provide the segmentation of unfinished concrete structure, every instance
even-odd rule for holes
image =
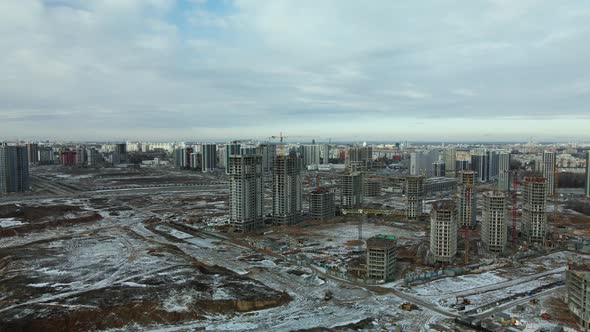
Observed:
[[[473,189],[475,182],[476,172],[471,170],[464,170],[459,172],[459,180],[457,196],[458,210],[458,222],[460,227],[474,227],[476,222],[476,196]]]
[[[374,179],[365,179],[364,184],[364,196],[367,197],[376,197],[381,195],[381,192],[382,180],[372,178]]]
[[[506,195],[502,192],[488,191],[483,193],[482,197],[483,205],[483,211],[481,229],[481,237],[485,247],[489,251],[499,253],[504,252],[507,242],[507,227],[508,229],[507,202]]]
[[[555,151],[544,151],[542,159],[542,175],[546,180],[546,184],[545,191],[547,196],[552,196],[554,192],[555,171],[556,153]]]
[[[228,168],[229,174],[229,195],[230,223],[234,225],[237,230],[245,232],[251,231],[259,227],[263,224],[263,185],[262,156],[258,155],[230,155]]]
[[[352,147],[348,147],[346,151],[346,159],[345,163],[349,166],[351,171],[354,172],[358,171],[361,172],[365,172],[372,167],[372,146],[354,146]]]
[[[417,220],[423,210],[424,181],[424,176],[408,176],[406,179],[406,189],[407,205],[406,216],[408,220]]]
[[[546,209],[546,179],[542,177],[525,177],[523,183],[523,201],[522,224],[522,232],[527,242],[532,243],[544,243],[548,232]]]
[[[432,203],[431,221],[430,250],[433,261],[436,263],[440,262],[449,263],[453,261],[457,252],[457,244],[458,230],[457,215],[455,203],[451,200],[439,200]]]
[[[396,256],[396,245],[397,241],[395,236],[391,235],[380,235],[370,238],[366,241],[367,251],[367,279],[388,281],[393,279],[395,270]]]
[[[326,188],[317,188],[311,192],[310,197],[310,214],[311,218],[319,220],[325,220],[331,218],[335,216],[335,194],[330,190]]]
[[[302,221],[302,183],[301,181],[302,159],[294,153],[287,156],[277,156],[274,162],[272,200],[273,209],[272,210],[272,219],[273,223],[278,224],[290,225],[298,223]]]
[[[570,311],[580,319],[579,323],[582,327],[582,331],[590,331],[590,263],[582,258],[578,258],[572,259],[568,262],[568,268],[566,271],[566,284],[567,290],[565,296],[565,301],[567,304]]]
[[[358,207],[362,204],[363,196],[363,174],[359,172],[352,172],[354,173],[346,174],[342,175],[340,182],[340,208],[348,209]]]

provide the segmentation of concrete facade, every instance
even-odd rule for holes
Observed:
[[[363,174],[359,172],[352,172],[354,173],[346,174],[342,175],[340,181],[340,208],[349,209],[353,208],[358,207],[362,204],[363,198]]]
[[[290,225],[299,223],[303,220],[302,211],[302,180],[301,176],[302,164],[302,159],[296,155],[291,155],[287,156],[278,156],[275,158],[273,175],[272,217],[273,223],[278,224]]]
[[[202,156],[201,164],[201,168],[203,172],[212,172],[216,170],[217,166],[217,153],[216,148],[217,148],[216,144],[202,144],[201,149],[201,158]]]
[[[483,208],[481,230],[481,238],[484,245],[488,251],[492,252],[501,253],[505,250],[507,242],[508,217],[507,202],[507,197],[505,193],[501,192],[487,191],[482,194]]]
[[[510,184],[511,179],[510,168],[511,154],[506,152],[501,152],[498,156],[498,189],[506,192],[510,190]]]
[[[335,216],[335,193],[325,188],[318,188],[310,193],[310,214],[311,218],[319,220],[324,220],[332,218]]]
[[[565,301],[567,304],[570,311],[579,318],[579,323],[582,328],[581,331],[590,332],[590,264],[580,259],[576,261],[570,261],[566,273],[566,289]]]
[[[460,227],[474,227],[476,223],[476,196],[473,187],[475,183],[476,175],[476,171],[459,171],[459,182],[457,195],[458,211],[458,222]]]
[[[451,200],[440,200],[433,203],[432,207],[431,218],[430,251],[434,262],[440,262],[449,263],[453,261],[457,252],[457,246],[458,230],[457,215],[455,203]]]
[[[406,193],[407,203],[406,216],[408,220],[414,221],[418,219],[423,210],[424,183],[424,176],[408,176],[406,179]]]
[[[546,179],[542,177],[526,177],[523,182],[523,201],[522,224],[522,232],[527,242],[532,243],[544,243],[548,231],[548,227],[546,211]]]
[[[585,178],[585,195],[586,197],[590,197],[590,150],[586,152],[586,159]]]
[[[541,168],[543,177],[546,179],[546,184],[545,191],[547,196],[552,196],[554,192],[555,176],[555,170],[556,152],[552,151],[544,151],[542,159],[542,166]]]
[[[10,146],[6,144],[0,144],[0,194],[7,193],[30,191],[28,152],[26,147],[18,146]]]
[[[388,281],[393,279],[394,277],[396,258],[396,239],[394,236],[378,235],[377,236],[367,239],[366,243],[367,249],[367,279]]]
[[[260,227],[263,223],[263,191],[262,168],[262,157],[258,155],[229,155],[229,196],[230,222],[240,231],[251,231]]]

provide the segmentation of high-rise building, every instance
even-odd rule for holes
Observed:
[[[38,148],[39,162],[39,164],[44,165],[50,165],[55,163],[55,160],[54,151],[52,147],[42,146]]]
[[[229,188],[230,222],[237,230],[245,232],[251,231],[260,227],[263,223],[263,201],[262,156],[253,154],[245,155],[236,154],[229,156]]]
[[[36,143],[29,143],[26,145],[28,156],[28,160],[30,164],[38,164],[39,160],[38,149],[38,144]]]
[[[406,193],[407,203],[406,216],[408,220],[413,221],[418,219],[423,210],[424,181],[424,176],[408,176],[406,179]]]
[[[76,156],[76,152],[66,148],[65,150],[61,152],[61,161],[62,165],[68,166],[75,165],[77,159]]]
[[[567,289],[565,299],[569,309],[574,315],[578,317],[581,328],[581,331],[589,332],[590,330],[590,265],[587,260],[579,258],[569,260],[566,272],[566,285]]]
[[[455,162],[455,176],[457,176],[458,178],[459,173],[457,172],[465,170],[471,170],[470,159],[457,159]]]
[[[542,177],[526,177],[523,182],[523,193],[522,232],[528,243],[539,243],[544,244],[548,230],[546,210],[546,179]]]
[[[296,224],[302,221],[302,184],[301,179],[302,162],[301,157],[295,154],[291,154],[287,156],[278,156],[275,158],[273,176],[272,219],[274,224],[284,224],[289,225]]]
[[[310,193],[310,214],[311,218],[320,220],[324,220],[332,218],[335,216],[335,194],[330,190],[326,188],[317,188]]]
[[[506,192],[510,190],[510,166],[511,154],[507,152],[503,152],[498,155],[498,189]]]
[[[27,147],[7,145],[5,142],[0,145],[0,194],[5,193],[9,193],[29,191],[30,187],[29,171],[28,152]]]
[[[362,204],[363,198],[363,177],[362,173],[358,172],[354,172],[342,175],[340,181],[340,208],[349,209],[353,208],[358,207]]]
[[[237,143],[231,143],[225,145],[225,152],[224,157],[223,164],[225,168],[226,174],[229,174],[229,167],[230,169],[229,163],[229,159],[231,155],[240,155],[241,144]]]
[[[441,262],[448,263],[453,261],[457,251],[457,247],[458,227],[456,217],[456,210],[454,202],[451,200],[439,200],[432,203],[431,221],[430,250],[434,262]]]
[[[316,165],[320,164],[321,153],[320,149],[320,145],[312,144],[308,144],[306,145],[302,145],[301,148],[301,154],[303,158],[303,165],[306,166],[312,165]]]
[[[547,180],[545,189],[546,191],[546,195],[551,196],[553,195],[555,182],[554,181],[555,170],[556,164],[555,165],[556,157],[556,151],[544,151],[542,159],[542,173],[543,177]]]
[[[348,147],[345,154],[346,161],[345,162],[349,167],[351,172],[357,172],[355,171],[365,172],[372,167],[372,153],[373,155],[372,148],[373,147],[364,145],[365,146],[360,146]]]
[[[442,177],[446,176],[446,166],[445,162],[441,161],[437,161],[432,164],[433,170],[433,176],[436,177]]]
[[[85,147],[77,147],[73,150],[76,152],[76,164],[79,165],[85,165],[87,161],[87,151]]]
[[[321,147],[321,163],[325,165],[329,164],[330,158],[330,146],[327,144],[323,144]]]
[[[276,154],[276,144],[260,144],[257,148],[257,154],[262,155],[262,164],[264,174],[272,173],[273,169],[273,165]]]
[[[476,196],[473,187],[475,183],[476,172],[467,170],[469,171],[459,171],[459,180],[457,196],[458,207],[458,223],[460,227],[474,227],[476,222]]]
[[[366,243],[367,249],[367,278],[375,280],[389,281],[393,279],[394,277],[396,258],[396,246],[397,240],[395,236],[391,235],[380,235],[367,239]]]
[[[494,180],[498,179],[499,173],[499,154],[502,152],[497,150],[493,150],[491,151],[487,151],[488,164],[488,181]]]
[[[586,160],[585,179],[585,193],[586,197],[590,197],[590,151],[589,149],[586,153]]]
[[[481,237],[485,247],[491,252],[501,253],[505,250],[507,241],[507,230],[508,226],[507,221],[507,205],[506,194],[502,192],[487,191],[482,194],[483,202],[483,208],[481,230]]]
[[[124,164],[128,163],[127,144],[125,143],[117,143],[119,144],[115,144],[114,153],[117,156],[113,159],[118,161],[118,163]]]
[[[446,170],[447,176],[455,176],[456,168],[456,157],[457,153],[455,148],[447,148],[443,150],[442,162],[443,161],[444,162]]]
[[[476,181],[484,183],[489,181],[489,167],[490,165],[488,155],[487,153],[482,153],[478,154],[471,154],[471,169],[477,173]]]
[[[202,157],[201,164],[203,172],[215,172],[217,165],[217,159],[216,144],[201,144],[201,153]]]
[[[95,147],[89,147],[86,149],[87,161],[87,165],[92,166],[93,166],[98,164],[98,153]]]

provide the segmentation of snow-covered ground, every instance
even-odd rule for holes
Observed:
[[[14,218],[0,218],[0,228],[7,228],[15,226],[19,226],[24,224],[23,222],[18,220]]]

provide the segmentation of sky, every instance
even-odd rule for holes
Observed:
[[[557,1],[543,0],[406,1],[370,0],[0,0],[0,140],[21,139],[102,140],[195,140],[258,139],[280,134],[293,138],[313,137],[319,140],[502,141],[510,140],[567,141],[590,141],[590,6],[586,0]]]

